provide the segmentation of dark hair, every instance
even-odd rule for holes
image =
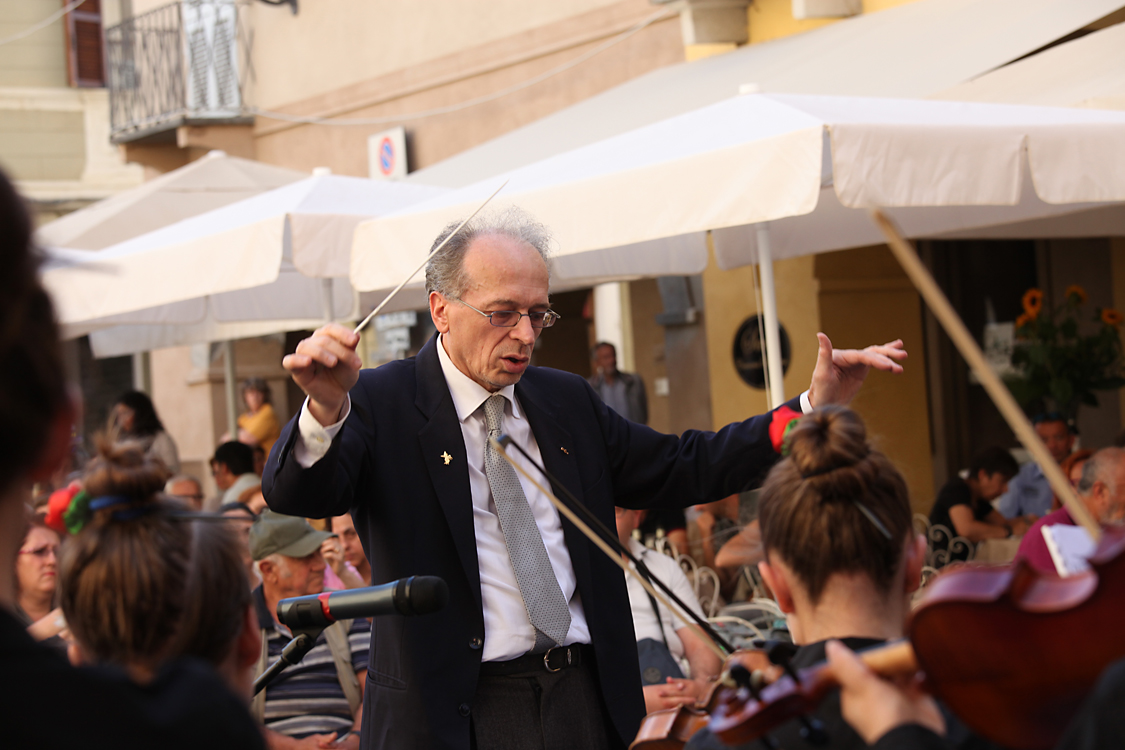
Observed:
[[[253,450],[248,445],[235,441],[231,441],[221,444],[216,450],[211,462],[224,464],[232,474],[236,476],[254,472]]]
[[[591,360],[596,356],[599,349],[603,347],[609,347],[613,352],[616,357],[616,348],[614,344],[604,341],[602,341],[597,343],[591,348],[590,352]]]
[[[224,504],[219,507],[216,512],[220,514],[224,514],[235,511],[241,512],[246,515],[247,520],[253,521],[258,516],[245,504],[238,501],[233,501]]]
[[[31,247],[32,224],[26,208],[7,177],[0,171],[0,358],[5,364],[0,370],[0,427],[6,436],[0,454],[0,493],[4,493],[39,460],[47,442],[52,420],[66,407],[67,393],[58,329],[50,299],[38,280],[39,257]]]
[[[906,483],[891,461],[868,443],[864,424],[858,415],[845,407],[828,406],[802,418],[789,434],[789,455],[770,470],[759,499],[759,520],[766,556],[777,553],[804,584],[814,605],[819,599],[830,577],[836,573],[861,573],[869,577],[879,591],[888,592],[901,563],[905,541],[912,533],[912,515]]]
[[[116,399],[115,404],[122,404],[134,412],[133,428],[128,434],[122,433],[122,436],[148,437],[164,430],[164,426],[156,413],[153,403],[147,394],[136,390],[126,392]]]
[[[112,443],[103,435],[98,440],[98,455],[88,464],[84,488],[94,499],[116,497],[119,501],[94,510],[84,528],[67,543],[60,566],[60,602],[68,624],[80,644],[96,661],[122,664],[155,662],[163,658],[184,615],[184,597],[190,568],[191,536],[190,525],[174,519],[168,514],[186,507],[160,493],[169,474],[160,460],[148,456],[137,442]]]
[[[241,387],[240,394],[244,400],[247,390],[254,390],[262,394],[264,404],[271,403],[272,397],[272,392],[266,380],[260,377],[250,377],[245,380]]]
[[[1019,471],[1019,465],[1008,450],[998,446],[993,446],[982,451],[973,458],[969,470],[969,478],[977,479],[980,471],[984,471],[986,475],[990,476],[998,473],[1008,480],[1014,477]]]
[[[251,591],[236,536],[226,524],[211,522],[192,523],[191,565],[185,590],[186,600],[177,637],[171,650],[172,654],[198,657],[216,665],[222,663],[231,650],[243,624],[243,616],[251,601]]]

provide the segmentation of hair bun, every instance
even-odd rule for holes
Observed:
[[[801,420],[789,435],[789,455],[802,478],[807,479],[826,474],[838,469],[856,465],[870,454],[865,427],[861,419],[851,410],[840,406],[830,405],[818,409]]]
[[[114,443],[101,434],[96,440],[97,455],[88,464],[84,479],[85,490],[93,497],[106,496],[118,496],[127,498],[136,504],[154,502],[171,474],[161,459],[147,454],[144,445],[138,441],[128,440]]]

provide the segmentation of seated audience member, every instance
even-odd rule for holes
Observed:
[[[1097,522],[1104,526],[1118,525],[1125,521],[1125,450],[1118,448],[1105,448],[1094,454],[1084,465],[1081,479],[1076,489],[1080,499]],[[1053,573],[1057,571],[1042,532],[1043,527],[1058,525],[1074,525],[1075,521],[1065,508],[1060,508],[1034,523],[1020,544],[1016,557],[1024,559],[1039,572]]]
[[[982,451],[971,463],[968,480],[955,476],[946,483],[939,492],[930,513],[930,525],[943,525],[955,535],[963,537],[974,543],[987,539],[1000,538],[1023,534],[1029,524],[1022,519],[1007,520],[992,507],[991,502],[1002,494],[1008,482],[1018,472],[1018,464],[1008,451],[998,446]]]
[[[247,575],[247,579],[251,589],[259,585],[260,581],[253,558],[250,552],[249,537],[250,529],[257,515],[247,505],[237,502],[222,505],[217,511],[226,517],[232,519],[228,525],[234,536],[242,565]]]
[[[1051,511],[1053,493],[1040,466],[1034,461],[1027,461],[1010,480],[1008,488],[996,502],[995,507],[1003,517],[1009,519],[1026,518],[1030,523]],[[1034,418],[1034,427],[1055,461],[1060,464],[1070,455],[1075,437],[1071,432],[1064,418],[1056,412]]]
[[[322,551],[327,565],[326,574],[326,588],[342,589],[371,586],[371,570],[350,514],[335,517],[330,520],[330,530],[334,535],[323,542]]]
[[[1063,461],[1060,467],[1072,487],[1077,488],[1081,479],[1083,468],[1088,460],[1093,455],[1094,451],[1087,449],[1083,449],[1074,452]],[[1051,511],[1057,510],[1063,505],[1056,493],[1052,501]]]
[[[200,699],[211,702],[202,716],[179,704],[182,697],[156,683],[142,690],[117,670],[73,668],[54,650],[35,642],[16,617],[16,566],[26,529],[26,509],[34,483],[45,481],[70,460],[76,405],[68,395],[58,331],[49,297],[37,280],[39,262],[31,247],[31,221],[7,177],[0,173],[0,358],[8,365],[0,370],[0,431],[11,437],[0,452],[0,659],[7,688],[0,706],[4,747],[48,750],[162,748],[239,747],[248,750],[260,745],[260,739],[234,696],[226,696],[217,678]],[[224,715],[232,721],[215,728]]]
[[[349,622],[337,622],[320,633],[313,649],[297,664],[286,669],[252,700],[252,713],[264,724],[269,748],[316,747],[322,742],[354,750],[360,746],[358,734],[362,717],[362,696],[367,671],[370,625],[363,617]],[[320,548],[329,533],[314,530],[304,519],[279,514],[267,509],[258,517],[250,531],[251,554],[258,563],[262,584],[252,593],[263,640],[268,643],[268,657],[259,661],[257,674],[278,658],[293,634],[276,619],[277,602],[284,598],[323,593],[325,564]]]
[[[764,551],[761,538],[760,522],[756,519],[744,527],[720,549],[715,558],[715,564],[720,568],[738,570],[745,566],[755,566],[764,559]]]
[[[17,593],[16,614],[29,625],[48,616],[54,608],[58,571],[57,559],[60,546],[60,535],[33,516],[19,549],[16,565],[16,577]]]
[[[274,442],[280,437],[281,425],[271,403],[272,399],[271,389],[266,381],[258,376],[247,379],[242,386],[242,396],[248,410],[238,417],[238,440],[246,444],[261,447],[264,456],[268,456]]]
[[[740,518],[740,494],[735,494],[718,501],[695,506],[699,513],[696,519],[696,525],[699,535],[701,551],[701,559],[697,560],[701,565],[714,569],[719,576],[721,590],[724,597],[729,600],[737,582],[737,570],[719,567],[716,562],[716,556],[723,546],[738,533]]]
[[[918,587],[926,541],[913,533],[911,509],[905,480],[887,457],[870,446],[862,421],[852,410],[827,406],[801,419],[789,436],[790,453],[768,475],[759,501],[759,519],[766,560],[758,564],[789,624],[797,649],[789,664],[800,670],[824,660],[826,641],[839,638],[851,648],[867,648],[904,635],[910,593]],[[830,693],[812,714],[823,724],[828,748],[864,748],[863,740],[842,720],[838,695]],[[801,726],[796,720],[783,724],[769,734],[778,746],[787,750],[818,747],[802,737]],[[687,748],[718,748],[724,746],[705,728],[689,741]],[[758,742],[744,747],[762,747]]]
[[[121,395],[115,403],[110,418],[109,430],[114,440],[121,441],[131,440],[139,442],[147,453],[161,459],[170,473],[175,474],[180,471],[180,463],[175,443],[164,427],[149,396],[141,391],[130,391]]]
[[[205,510],[214,511],[220,506],[232,502],[241,501],[243,494],[255,487],[260,487],[261,479],[254,471],[253,455],[250,447],[240,442],[234,441],[221,444],[216,450],[211,462],[212,475],[217,486],[223,493],[220,498],[212,498],[205,503]]]
[[[719,673],[723,662],[685,622],[647,592],[634,576],[625,576],[638,646],[643,687],[647,712],[693,703],[706,691],[708,681]],[[678,563],[670,557],[646,548],[631,536],[640,523],[645,512],[617,507],[615,512],[618,538],[645,566],[648,572],[666,585],[697,614],[702,616],[702,612],[691,586]],[[680,665],[680,660],[686,660],[690,671],[690,679],[686,679]]]
[[[191,476],[183,475],[178,475],[169,479],[165,486],[164,491],[166,495],[180,500],[193,510],[198,511],[202,510],[204,497],[200,482]]]
[[[689,548],[685,513],[683,509],[675,508],[663,508],[659,509],[651,509],[647,511],[639,528],[643,542],[647,547],[650,539],[664,538],[678,555],[689,554]]]

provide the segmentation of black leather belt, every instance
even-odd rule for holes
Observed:
[[[540,671],[557,672],[567,668],[580,666],[584,661],[589,663],[593,661],[593,647],[588,644],[574,644],[567,646],[557,646],[538,654],[527,654],[512,660],[496,662],[481,662],[481,676],[503,676]]]

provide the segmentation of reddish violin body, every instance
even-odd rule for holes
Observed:
[[[901,642],[862,655],[875,672],[888,676],[913,674],[920,667],[930,691],[978,734],[1004,746],[1020,750],[1046,750],[1053,747],[1106,666],[1125,655],[1125,531],[1106,531],[1086,572],[1066,578],[1041,575],[1023,563],[994,567],[966,565],[949,568],[930,583],[925,599],[913,612],[908,627],[909,644]],[[819,666],[801,672],[801,685],[786,677],[762,689],[760,703],[745,689],[720,689],[709,728],[726,743],[744,743],[761,736],[777,725],[808,711],[834,684],[829,666]]]
[[[697,732],[708,725],[722,685],[715,681],[708,694],[693,706],[683,706],[652,712],[644,718],[635,740],[630,744],[630,750],[682,750],[688,740]],[[771,663],[764,651],[747,650],[734,652],[723,666],[725,672],[733,662],[740,664],[752,672],[759,669],[771,676],[781,671]]]

